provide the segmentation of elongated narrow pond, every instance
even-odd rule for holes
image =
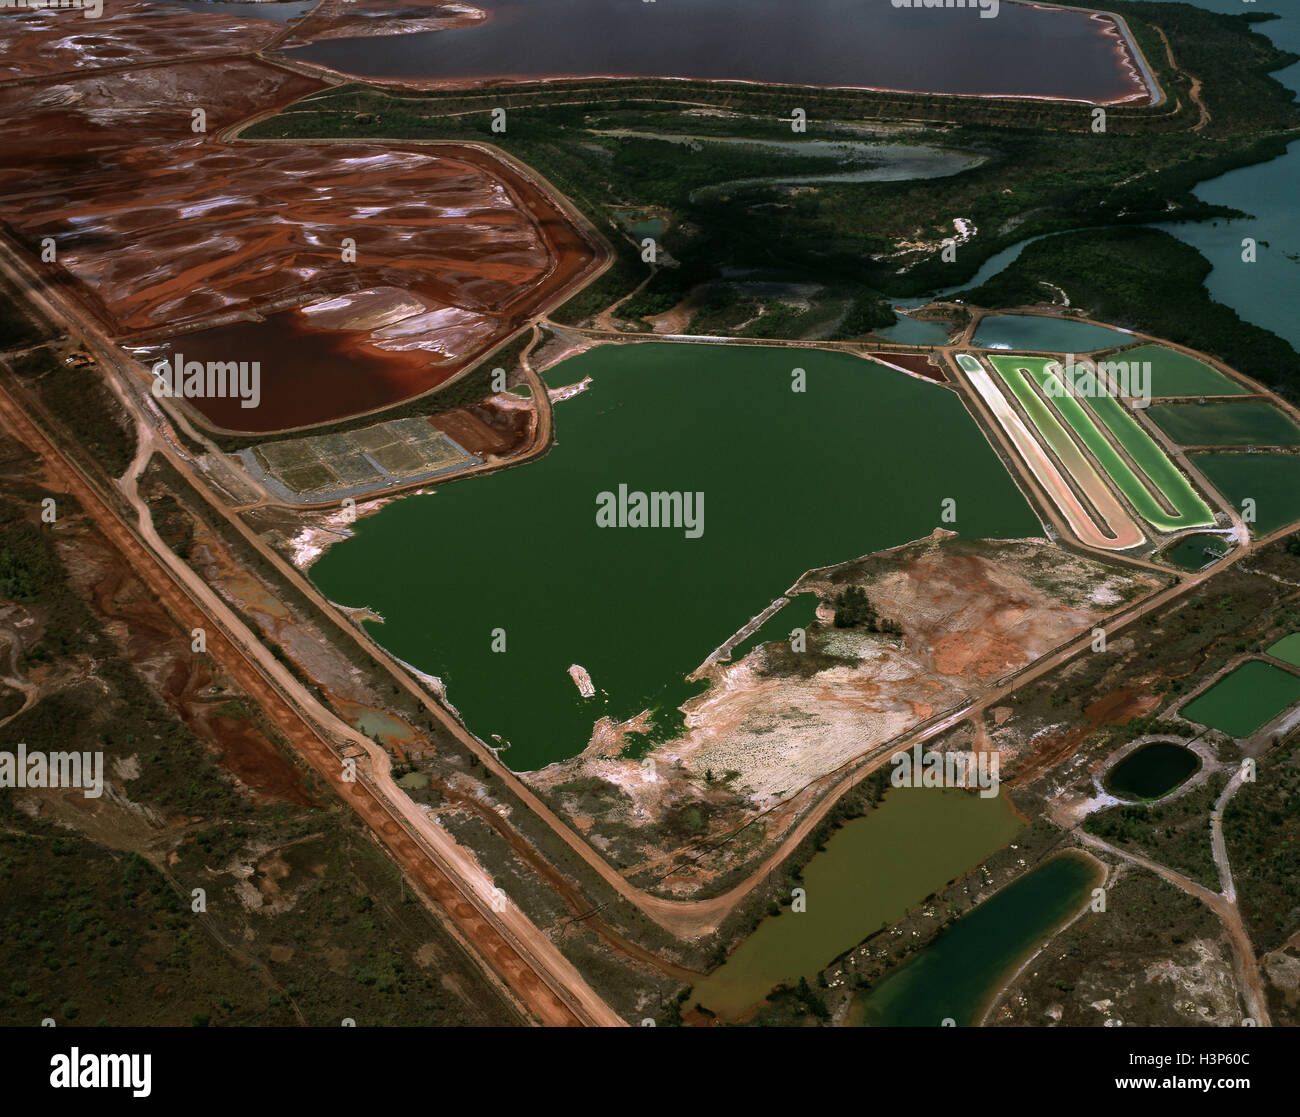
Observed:
[[[557,444],[542,461],[396,501],[358,524],[356,537],[336,544],[312,568],[312,578],[336,603],[373,608],[385,621],[368,627],[376,639],[401,659],[443,680],[450,700],[476,735],[510,742],[502,758],[516,770],[534,769],[582,751],[598,718],[626,719],[650,708],[666,718],[691,692],[683,678],[810,568],[852,558],[952,527],[968,538],[1015,538],[1041,534],[1040,524],[956,394],[848,354],[809,350],[658,343],[596,348],[549,373],[555,385],[593,379],[588,389],[556,406]],[[602,527],[597,523],[598,495],[622,486],[633,492],[703,493],[701,534],[691,538],[689,527]],[[596,695],[584,699],[568,673],[571,664],[588,670]],[[956,500],[956,523],[941,525],[942,501]],[[792,392],[794,368],[806,370],[806,392]]]
[[[948,1019],[962,1026],[978,1024],[989,1002],[1022,961],[1041,945],[1058,926],[1083,907],[1090,891],[1100,882],[1102,874],[1097,862],[1080,854],[1062,854],[1043,864],[993,895],[940,934],[934,941],[890,973],[855,1005],[856,1022],[874,1026],[939,1026]]]

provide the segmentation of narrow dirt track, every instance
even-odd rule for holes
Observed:
[[[1253,946],[1244,927],[1237,906],[1226,897],[1197,883],[1168,867],[1140,855],[1128,852],[1080,829],[1075,832],[1084,845],[1138,865],[1154,873],[1206,905],[1218,917],[1227,933],[1233,950],[1235,970],[1248,1015],[1258,1026],[1269,1026],[1270,1022],[1265,995]]]

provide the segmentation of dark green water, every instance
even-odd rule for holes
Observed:
[[[1300,455],[1257,453],[1202,453],[1190,455],[1192,462],[1226,498],[1239,509],[1244,508],[1244,501],[1249,498],[1255,502],[1255,521],[1249,525],[1253,537],[1263,536],[1300,519]]]
[[[1153,742],[1133,752],[1111,770],[1104,781],[1107,789],[1116,796],[1128,800],[1159,799],[1183,783],[1200,768],[1201,761],[1195,753],[1181,745],[1169,742]]]
[[[1109,358],[1114,361],[1150,365],[1150,389],[1152,397],[1173,396],[1230,395],[1246,393],[1245,388],[1216,369],[1182,352],[1155,345],[1145,345],[1121,352]]]
[[[806,629],[815,622],[819,597],[813,593],[803,593],[795,596],[775,614],[767,619],[755,632],[732,648],[730,659],[734,663],[762,644],[790,640],[794,629]]]
[[[1063,854],[1050,860],[996,893],[948,928],[931,943],[894,970],[858,1001],[859,1022],[872,1026],[940,1026],[946,1018],[961,1026],[977,1024],[989,1001],[1016,968],[1060,924],[1082,907],[1091,891],[1100,881],[1100,871],[1094,862],[1077,854]]]
[[[1281,639],[1267,649],[1268,653],[1275,657],[1300,668],[1300,633],[1293,633]]]
[[[1290,706],[1300,701],[1300,678],[1271,664],[1254,659],[1242,664],[1180,710],[1183,717],[1240,738],[1250,736]]]
[[[593,378],[591,388],[556,407],[557,445],[540,462],[401,499],[357,524],[357,536],[334,545],[312,568],[312,578],[333,601],[375,609],[386,621],[369,627],[374,637],[401,659],[444,680],[449,699],[480,738],[503,737],[512,745],[502,756],[516,770],[534,769],[581,752],[601,715],[621,720],[648,708],[672,711],[689,692],[683,677],[808,569],[890,547],[950,525],[966,537],[1014,538],[1042,533],[1040,524],[954,393],[842,353],[753,347],[647,343],[600,348],[569,360],[549,375],[554,384]],[[678,529],[601,528],[595,524],[598,492],[629,490],[704,492],[704,532],[698,539]],[[566,672],[572,663],[589,670],[597,696],[583,700]],[[941,526],[941,501],[956,499],[957,523]],[[806,369],[807,392],[791,392],[791,369]],[[506,631],[506,652],[492,651],[494,628]]]
[[[1211,534],[1192,534],[1184,537],[1165,551],[1164,558],[1183,569],[1194,571],[1198,571],[1229,552],[1230,546],[1225,537]]]
[[[1254,401],[1236,403],[1221,402],[1204,404],[1188,403],[1150,406],[1148,415],[1176,443],[1186,446],[1292,446],[1300,444],[1300,429],[1284,412],[1270,404]]]

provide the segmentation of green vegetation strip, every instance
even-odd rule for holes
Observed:
[[[1168,532],[1185,528],[1213,524],[1214,518],[1209,508],[1157,444],[1141,429],[1116,398],[1101,394],[1088,398],[1089,405],[1135,462],[1177,511],[1173,516],[1161,506],[1148,487],[1099,428],[1081,401],[1066,392],[1062,383],[1047,367],[1053,359],[1015,356],[990,356],[989,360],[1009,384],[1015,369],[1025,368],[1052,399],[1057,409],[1141,516],[1157,529]]]
[[[1035,358],[1003,358],[989,356],[989,361],[1024,408],[1039,434],[1045,438],[1049,446],[1065,464],[1069,473],[1078,475],[1079,481],[1089,474],[1100,483],[1100,477],[1083,456],[1054,413],[1032,389],[1027,381],[1019,372],[1019,368],[1029,368]]]

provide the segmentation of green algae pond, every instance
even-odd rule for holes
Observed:
[[[1174,442],[1184,446],[1300,446],[1300,429],[1283,411],[1269,403],[1247,400],[1239,402],[1157,404],[1149,408],[1148,415]]]
[[[914,954],[858,998],[853,1009],[854,1022],[868,1026],[939,1026],[948,1019],[963,1027],[978,1024],[990,1001],[1023,961],[1044,943],[1052,932],[1080,910],[1103,877],[1097,862],[1080,854],[1066,853],[1052,858],[1005,887],[941,932],[935,940]]]
[[[1180,744],[1165,741],[1151,743],[1138,748],[1123,759],[1108,772],[1104,780],[1104,787],[1115,796],[1126,800],[1135,801],[1158,799],[1174,790],[1199,770],[1202,762],[1195,752]]]
[[[767,917],[724,963],[694,986],[686,1003],[703,1005],[725,1020],[737,1020],[759,1005],[776,985],[813,977],[838,957],[968,871],[1014,838],[1024,824],[1005,797],[985,799],[961,789],[891,788],[876,808],[842,826],[801,871],[808,909],[799,913],[784,907],[780,915]]]
[[[1055,409],[1092,453],[1106,474],[1115,482],[1141,516],[1161,532],[1214,524],[1213,514],[1180,470],[1173,464],[1160,446],[1135,422],[1123,404],[1111,395],[1100,393],[1087,399],[1087,406],[1067,390],[1051,368],[1057,363],[1055,358],[989,355],[988,360],[1024,403],[1033,392],[1015,378],[1018,369],[1024,368],[1055,405]],[[1139,476],[1100,427],[1103,423],[1116,442],[1125,450],[1144,476]],[[1175,512],[1167,512],[1150,489],[1148,482],[1156,487]]]
[[[1250,525],[1252,536],[1263,536],[1300,519],[1300,455],[1256,453],[1204,453],[1190,455],[1190,460],[1231,504],[1242,510],[1245,499],[1254,500],[1255,520]]]
[[[1152,397],[1233,395],[1247,393],[1246,388],[1211,366],[1187,354],[1161,346],[1144,345],[1108,356],[1107,361],[1150,364],[1150,388]]]
[[[1269,655],[1300,668],[1300,633],[1293,633],[1279,640],[1267,649]]]
[[[1240,738],[1250,736],[1289,707],[1300,701],[1300,677],[1271,664],[1258,660],[1249,660],[1239,666],[1181,709],[1182,717]]]
[[[697,690],[684,681],[708,656],[811,568],[843,561],[953,527],[965,538],[1020,538],[1043,533],[1038,520],[955,392],[847,354],[771,347],[653,342],[595,348],[550,370],[552,384],[592,381],[585,390],[555,406],[555,447],[539,461],[399,499],[357,522],[354,536],[333,545],[310,569],[313,581],[335,602],[372,608],[384,621],[366,623],[370,635],[401,660],[443,681],[449,701],[480,739],[509,744],[501,758],[516,770],[530,770],[579,754],[602,716],[620,722],[647,709],[668,733],[681,702]],[[615,494],[626,491],[682,495],[680,523],[666,527],[601,526],[602,493]],[[588,670],[596,693],[584,699],[567,671],[575,664]],[[957,521],[943,524],[943,500],[956,500]],[[805,392],[792,391],[795,368],[805,370]],[[688,495],[699,522],[695,533],[684,514]]]

